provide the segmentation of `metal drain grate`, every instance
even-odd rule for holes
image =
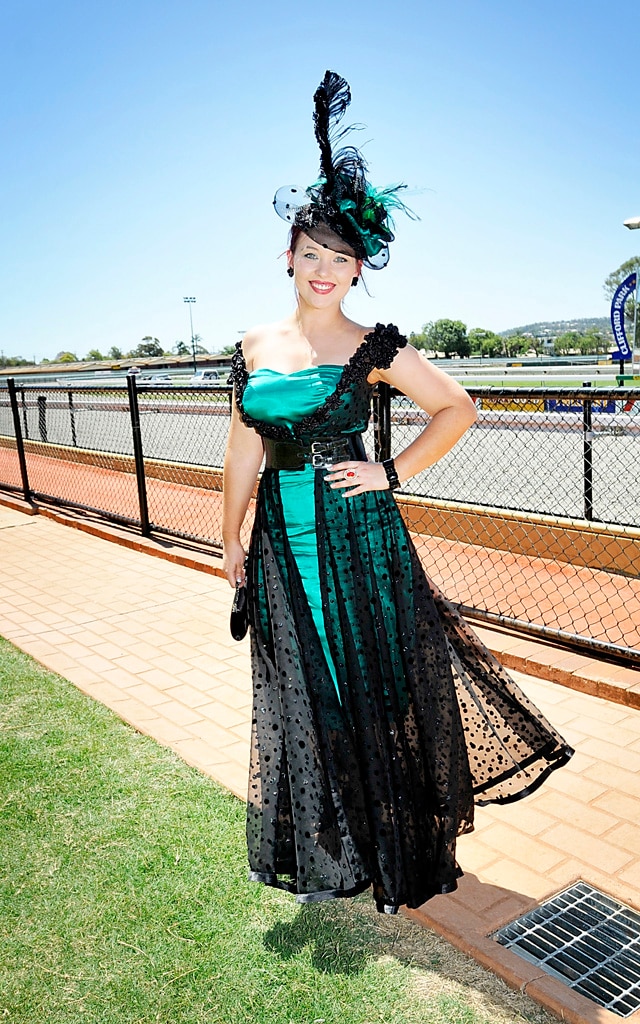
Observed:
[[[499,942],[562,981],[576,991],[622,1017],[627,1017],[640,1007],[640,914],[583,882],[579,882],[548,900],[532,911],[498,931],[493,937]]]

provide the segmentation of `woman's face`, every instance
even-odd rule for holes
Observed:
[[[299,296],[310,305],[321,308],[342,301],[350,289],[353,278],[360,275],[360,262],[354,258],[324,247],[302,232],[297,240],[294,251],[288,250],[287,255],[288,265],[294,269],[294,279]]]

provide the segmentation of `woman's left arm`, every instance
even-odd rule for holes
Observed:
[[[398,352],[389,368],[373,370],[368,379],[371,384],[384,381],[408,396],[430,416],[429,424],[416,439],[394,458],[396,472],[401,483],[435,463],[452,448],[476,419],[475,406],[463,388],[445,373],[430,363],[413,347],[407,346]],[[333,488],[343,489],[346,497],[371,490],[388,488],[389,484],[384,468],[381,463],[369,463],[361,464],[340,463],[333,468],[326,478]],[[357,471],[357,477],[345,477],[345,473]]]

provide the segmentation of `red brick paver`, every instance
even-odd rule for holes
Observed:
[[[32,516],[0,504],[0,634],[107,706],[140,731],[148,733],[244,799],[246,788],[250,694],[248,643],[235,643],[227,633],[231,592],[225,580],[172,561],[152,557],[42,516]],[[603,1024],[619,1020],[497,944],[490,934],[546,897],[580,878],[640,910],[639,812],[640,808],[640,710],[516,672],[517,681],[577,749],[574,759],[525,802],[477,809],[477,831],[460,839],[458,853],[465,875],[456,894],[431,900],[412,916],[438,931],[565,1019]],[[505,639],[505,660],[518,646]],[[558,650],[557,659],[566,663],[567,654]],[[627,1020],[640,1023],[640,1011]],[[155,542],[166,556],[170,549]],[[536,652],[527,650],[530,665]]]
[[[541,558],[415,533],[411,534],[433,580],[453,601],[543,626],[575,632],[631,648],[640,647],[640,579]],[[105,465],[74,461],[71,448],[67,460],[30,452],[28,458],[30,487],[36,492],[85,505],[137,521],[139,513],[135,474],[111,468],[109,456],[94,452],[94,459],[104,458]],[[160,479],[147,474],[146,485],[149,516],[155,527],[178,531],[189,537],[220,537],[222,492],[180,482],[181,466],[175,464],[175,480]],[[0,479],[19,487],[18,462],[14,449],[0,447]],[[244,539],[248,539],[250,519],[244,525]],[[527,649],[523,647],[520,654],[526,657]]]

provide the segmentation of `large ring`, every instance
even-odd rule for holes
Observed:
[[[353,470],[348,470],[346,471],[345,472],[345,478],[354,478],[357,476],[357,472]]]

